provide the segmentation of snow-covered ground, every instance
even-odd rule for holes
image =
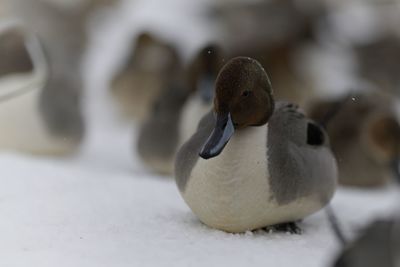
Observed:
[[[2,171],[0,193],[0,266],[188,266],[327,266],[339,246],[328,225],[323,211],[308,218],[301,225],[304,231],[302,235],[260,232],[240,234],[230,234],[208,228],[200,223],[184,204],[172,180],[166,177],[158,177],[134,168],[117,152],[127,148],[123,144],[110,142],[106,145],[100,143],[98,153],[104,153],[103,158],[85,157],[67,160],[38,159],[4,153],[0,157]],[[390,190],[366,191],[340,190],[332,202],[348,235],[362,225],[374,214],[385,214],[395,204],[395,192]],[[114,138],[122,137],[115,133]]]
[[[311,267],[328,266],[337,252],[339,246],[322,211],[304,220],[300,225],[305,232],[301,235],[292,235],[284,233],[250,232],[243,234],[230,234],[208,228],[200,223],[181,199],[172,178],[154,175],[145,169],[133,153],[135,129],[117,119],[116,110],[108,96],[107,85],[124,49],[123,41],[129,39],[128,34],[132,20],[130,9],[135,10],[135,4],[126,4],[114,21],[102,20],[102,27],[94,32],[85,70],[87,74],[86,113],[88,124],[88,135],[79,153],[65,159],[40,158],[7,152],[0,152],[0,267],[17,266],[81,266],[85,267],[112,266],[303,266]],[[347,236],[354,236],[359,228],[378,215],[385,216],[392,213],[399,202],[397,190],[389,187],[376,190],[339,189],[333,201],[333,207],[336,211]],[[192,40],[193,46],[201,41]]]

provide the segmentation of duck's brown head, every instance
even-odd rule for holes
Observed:
[[[217,77],[214,104],[214,110],[216,117],[216,126],[199,154],[202,158],[207,159],[214,157],[220,154],[235,130],[239,130],[251,126],[261,126],[268,122],[274,110],[274,103],[271,84],[267,74],[261,65],[256,60],[246,57],[238,57],[229,61],[222,69]]]

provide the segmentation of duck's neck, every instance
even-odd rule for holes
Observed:
[[[249,127],[236,131],[220,155],[214,158],[207,160],[200,159],[200,163],[209,174],[214,177],[210,179],[210,183],[225,183],[234,180],[240,183],[242,182],[251,181],[254,177],[251,176],[261,177],[265,180],[268,175],[267,142],[267,135],[268,127],[266,123],[265,125],[256,127]]]
[[[215,159],[223,161],[228,164],[230,160],[231,161],[237,163],[250,160],[259,161],[261,157],[266,158],[267,154],[267,146],[266,148],[267,141],[268,125],[266,124],[261,126],[255,126],[247,127],[244,129],[236,130],[234,134],[225,147],[221,154],[217,157]]]

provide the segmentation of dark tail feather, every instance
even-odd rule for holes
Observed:
[[[328,204],[325,209],[328,221],[336,237],[343,247],[347,246],[347,240],[344,234],[337,217],[335,212],[332,207],[331,204]],[[326,129],[329,123],[337,114],[346,103],[353,97],[353,93],[349,93],[348,95],[341,100],[334,104],[324,115],[322,119],[318,122],[322,127]]]
[[[343,230],[339,223],[339,222],[335,213],[331,205],[329,204],[328,204],[325,209],[328,220],[333,231],[338,240],[341,244],[343,247],[347,246],[347,240],[343,232]]]

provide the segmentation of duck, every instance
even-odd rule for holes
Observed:
[[[212,107],[213,95],[213,83],[219,70],[220,62],[222,62],[221,55],[218,47],[214,44],[206,44],[194,55],[184,72],[184,76],[176,76],[166,87],[155,101],[152,106],[149,117],[142,124],[139,131],[139,136],[137,140],[137,151],[140,158],[153,172],[164,175],[172,175],[174,170],[174,162],[176,153],[181,145],[196,131],[197,125],[200,120]]]
[[[46,60],[47,70],[47,77],[44,87],[40,89],[38,98],[30,100],[34,109],[39,111],[39,117],[41,125],[41,132],[45,132],[50,139],[55,139],[57,144],[67,143],[61,147],[51,145],[50,147],[44,145],[35,149],[35,154],[47,154],[68,155],[77,151],[83,140],[86,130],[83,114],[83,104],[84,78],[82,65],[88,42],[87,23],[94,10],[106,3],[93,1],[61,1],[49,0],[45,1],[37,0],[27,1],[21,0],[9,1],[10,14],[17,19],[26,30],[35,34],[39,41]]]
[[[155,102],[152,106],[151,115],[140,127],[139,134],[137,140],[137,153],[142,162],[146,165],[148,169],[155,173],[162,175],[170,175],[173,173],[174,157],[180,142],[179,124],[181,115],[182,108],[187,98],[187,93],[186,88],[177,84],[171,84],[169,90],[165,90]]]
[[[76,142],[65,135],[61,137],[53,135],[47,124],[47,123],[40,110],[41,96],[49,78],[49,69],[43,48],[37,36],[21,25],[22,24],[7,22],[0,32],[0,53],[2,60],[0,66],[0,149],[38,155],[58,155],[70,153],[76,146]]]
[[[7,1],[8,13],[14,18],[25,28],[27,32],[34,33],[40,43],[41,52],[37,49],[32,54],[44,53],[46,62],[47,76],[44,86],[37,91],[39,96],[32,99],[28,106],[34,108],[33,114],[37,114],[40,125],[40,130],[38,125],[33,131],[37,131],[48,140],[55,140],[46,145],[47,141],[43,140],[35,149],[35,153],[42,154],[49,154],[66,155],[76,152],[83,140],[86,130],[83,114],[83,106],[84,77],[82,65],[85,52],[88,46],[88,39],[87,24],[92,15],[100,8],[114,4],[115,0],[33,0],[29,1],[21,0]],[[30,138],[31,142],[35,143],[35,138]]]
[[[179,75],[183,75],[183,63],[180,55],[176,47],[167,41],[159,38],[150,32],[144,31],[138,35],[132,43],[131,53],[127,56],[126,61],[116,73],[113,78],[111,84],[111,94],[117,105],[122,117],[140,123],[147,119],[152,110],[151,106],[167,87],[165,85],[171,83],[170,78]]]
[[[384,93],[384,90],[358,90],[347,95],[329,99],[316,99],[311,102],[307,108],[307,112],[310,117],[318,121],[323,120],[332,109],[337,109],[336,113],[326,124],[326,129],[330,137],[332,151],[337,158],[339,171],[339,182],[341,185],[365,188],[370,187],[378,187],[383,186],[400,177],[398,168],[400,153],[400,124],[398,120],[396,108],[396,101],[390,94]]]
[[[328,204],[335,191],[337,182],[337,168],[336,161],[329,147],[329,139],[323,128],[303,114],[296,105],[288,102],[275,102],[269,77],[260,63],[254,59],[247,57],[236,57],[227,62],[218,74],[215,84],[214,108],[201,119],[196,132],[178,151],[175,163],[175,180],[182,198],[201,222],[213,228],[233,233],[239,233],[277,225],[295,225],[296,222],[321,209]]]
[[[225,59],[225,54],[221,46],[215,43],[208,43],[199,50],[189,65],[186,72],[186,82],[190,91],[190,95],[182,108],[182,117],[180,125],[181,138],[182,142],[178,145],[182,145],[184,141],[188,140],[196,130],[200,119],[211,110],[214,96],[214,83],[218,74],[220,69],[221,69]]]
[[[337,267],[372,267],[376,266],[389,267],[397,267],[400,263],[400,256],[398,252],[400,249],[400,219],[397,215],[389,218],[376,220],[369,224],[354,241],[346,247],[342,251],[335,260],[332,266]]]

